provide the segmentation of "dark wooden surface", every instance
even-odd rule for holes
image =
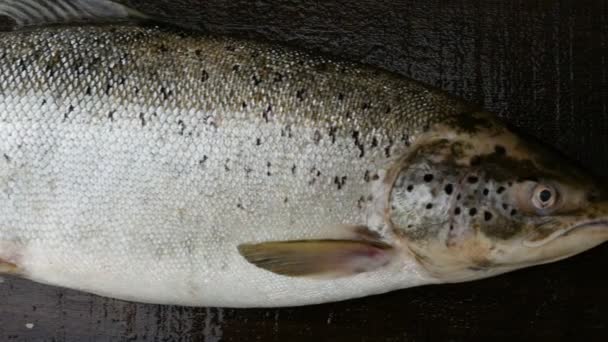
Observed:
[[[257,1],[185,0],[197,3],[196,9],[172,14],[179,18],[199,13],[206,28],[210,31],[271,39],[375,64],[432,84],[495,111],[515,127],[559,149],[601,177],[608,172],[608,1],[463,0],[355,1],[319,1],[277,0]],[[67,341],[323,341],[459,341],[492,338],[496,340],[608,340],[608,246],[603,246],[560,263],[523,270],[495,278],[469,283],[421,287],[363,299],[308,307],[273,309],[242,309],[192,308],[134,304],[9,278],[0,284],[0,340],[31,341],[44,340]]]

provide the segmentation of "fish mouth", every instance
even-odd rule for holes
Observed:
[[[604,230],[608,238],[608,218],[598,219],[585,221],[574,225],[569,228],[560,229],[554,232],[547,237],[541,240],[537,241],[525,241],[524,245],[528,247],[540,247],[560,238],[572,235],[578,233],[582,231],[587,231],[592,230],[595,228],[599,228],[599,230]]]
[[[586,230],[594,228],[605,229],[606,229],[608,233],[608,219],[606,218],[601,218],[603,219],[592,220],[583,222],[576,225],[575,225],[566,231],[562,236],[565,236],[582,230]]]

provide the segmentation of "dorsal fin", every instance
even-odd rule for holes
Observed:
[[[110,0],[0,0],[0,21],[6,21],[0,24],[0,28],[8,26],[12,29],[26,26],[78,22],[92,22],[125,21],[131,18],[137,18],[141,19],[146,18],[146,16],[134,10]],[[7,20],[11,25],[6,24]]]

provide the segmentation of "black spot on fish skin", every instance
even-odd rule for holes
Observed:
[[[455,216],[456,215],[460,215],[461,211],[461,208],[460,207],[456,207],[454,211]]]
[[[360,151],[359,158],[361,158],[364,156],[365,152],[364,145],[360,142],[359,137],[359,131],[353,131],[352,136],[353,140],[354,138],[354,143],[355,145],[359,150]]]
[[[322,136],[319,130],[315,130],[313,137],[313,141],[315,145],[319,145],[320,142],[322,138]]]
[[[295,164],[294,163],[291,169],[292,174],[295,175],[296,173],[297,168]]]
[[[386,158],[390,158],[391,156],[391,150],[393,145],[393,141],[391,140],[389,140],[389,144],[385,147],[384,152],[385,152],[385,156]]]
[[[370,171],[368,170],[366,170],[364,174],[364,181],[366,182],[370,182],[371,178],[370,177]]]
[[[504,186],[500,186],[497,190],[498,195],[499,194],[503,193],[506,189]]]
[[[517,214],[517,210],[516,209],[512,209],[510,213],[511,216],[515,216]]]
[[[376,137],[374,137],[372,138],[371,147],[373,148],[378,146],[378,141]]]
[[[334,185],[335,183],[337,185],[337,189],[340,190],[343,188],[346,182],[347,178],[346,176],[342,176],[341,178],[337,176],[335,176],[334,181]]]
[[[73,105],[70,105],[67,112],[65,113],[64,114],[64,121],[68,119],[69,118],[69,114],[71,114],[74,110],[75,109]]]
[[[413,190],[413,185],[410,185],[407,187],[407,191],[410,192]]]
[[[474,216],[477,214],[477,209],[475,208],[471,208],[469,211],[469,215],[473,217]]]
[[[475,176],[469,176],[467,180],[469,184],[474,184],[478,182],[479,178]]]
[[[281,136],[284,137],[292,138],[293,137],[293,133],[290,125],[286,125],[285,127],[281,129]]]
[[[206,82],[209,78],[210,77],[208,72],[205,70],[203,70],[201,74],[201,82]]]
[[[145,127],[146,123],[145,116],[144,118],[144,114],[145,113],[141,112],[140,111],[139,116],[142,128],[143,127]]]
[[[92,93],[91,87],[89,86],[88,85],[85,91],[85,94],[90,96]]]
[[[9,155],[5,154],[3,154],[3,156],[6,162],[9,163],[11,162],[11,159]]]
[[[262,116],[266,123],[268,123],[270,121],[270,117],[272,114],[272,105],[269,104],[267,108],[263,111]]]
[[[260,146],[261,144],[261,139],[260,138],[256,138],[256,143],[255,144],[256,146]]]
[[[453,185],[451,184],[447,184],[444,189],[444,190],[447,195],[451,195],[453,192]]]
[[[177,123],[180,127],[178,134],[183,136],[185,132],[186,126],[183,120],[181,119],[179,119]]]
[[[296,98],[300,101],[304,101],[305,96],[306,92],[306,89],[301,89],[296,91]]]
[[[485,188],[483,191],[483,195],[486,196],[490,195],[489,194],[489,189]]]
[[[160,92],[162,96],[162,100],[165,101],[169,99],[173,94],[172,90],[168,90],[163,86],[160,87]]]
[[[208,158],[205,154],[202,159],[199,160],[199,166],[202,167],[203,167],[208,159]]]
[[[283,75],[281,73],[277,72],[275,72],[273,80],[276,83],[278,83],[283,81]]]
[[[430,182],[434,179],[434,175],[432,174],[425,174],[423,178],[425,182],[429,183]]]
[[[257,86],[261,84],[262,83],[262,79],[257,75],[253,75],[255,76],[252,76],[253,84],[255,86]]]
[[[116,111],[117,110],[112,110],[108,112],[108,118],[111,120],[109,121],[114,121],[114,115]]]
[[[380,178],[378,174],[374,174],[372,177],[372,180],[377,181],[375,180],[379,180],[379,178]]]
[[[232,67],[232,71],[234,72],[238,72],[240,69],[240,65],[238,64],[234,64]]]
[[[426,209],[432,209],[433,208],[433,204],[432,203],[428,203],[426,206]]]
[[[484,212],[484,217],[485,221],[490,221],[492,218],[493,217],[492,213],[491,213],[487,211]]]
[[[358,209],[362,209],[363,207],[363,203],[365,203],[365,198],[362,196],[358,199],[357,204]],[[391,209],[395,209],[393,205],[391,208]]]
[[[333,127],[332,125],[329,130],[329,135],[331,139],[332,144],[336,142],[336,137],[337,127]]]

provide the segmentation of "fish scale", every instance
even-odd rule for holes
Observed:
[[[53,27],[1,34],[0,85],[0,193],[0,240],[8,247],[0,250],[1,259],[16,261],[26,278],[131,300],[192,305],[248,306],[291,305],[354,297],[429,281],[412,264],[394,266],[413,270],[396,278],[389,269],[356,275],[354,279],[334,279],[321,282],[303,278],[291,279],[251,266],[237,251],[238,244],[267,241],[336,238],[349,235],[341,230],[341,225],[367,225],[368,207],[360,202],[374,196],[371,176],[386,171],[422,131],[449,116],[471,110],[470,106],[418,83],[387,72],[271,45],[151,27],[121,26]]]

